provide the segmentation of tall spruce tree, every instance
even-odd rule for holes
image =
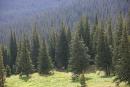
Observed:
[[[68,28],[67,31],[67,48],[68,46],[67,51],[68,49],[67,53],[68,57],[68,62],[70,58],[70,52],[71,40],[72,38],[70,28]],[[69,65],[69,62],[68,63]]]
[[[2,46],[1,49],[2,49],[3,61],[5,68],[8,64],[8,67],[10,65],[10,61],[7,49],[5,46]]]
[[[108,43],[112,50],[113,46],[113,38],[112,27],[111,20],[109,20],[108,25],[108,34],[107,35]]]
[[[20,51],[19,54],[18,67],[19,73],[20,71],[20,76],[24,75],[29,76],[30,72],[31,74],[32,68],[32,62],[30,57],[28,47],[27,40],[24,36],[24,39],[21,45],[21,49],[18,51]]]
[[[101,70],[105,71],[106,75],[110,75],[110,68],[112,61],[111,63],[112,59],[110,51],[109,46],[106,40],[108,39],[105,38],[104,25],[101,24],[100,28],[98,30],[98,37],[97,48],[96,63],[98,69]]]
[[[52,63],[50,57],[49,58],[46,46],[44,38],[42,44],[42,45],[40,50],[38,64],[38,68],[39,74],[49,74],[51,69],[52,69]]]
[[[81,18],[78,28],[79,28],[78,33],[79,31],[79,38],[80,36],[83,40],[85,44],[88,48],[90,50],[91,49],[91,45],[90,42],[91,44],[90,40],[91,42],[90,38],[91,40],[90,35],[90,29],[88,19],[86,16],[85,16],[81,17]],[[89,53],[90,53],[90,52],[89,51]]]
[[[127,19],[127,25],[128,33],[130,36],[130,11],[129,11]]]
[[[105,68],[106,76],[110,76],[111,75],[112,67],[112,49],[108,42],[107,36],[105,36],[105,62],[104,60],[105,64],[104,66]]]
[[[10,42],[9,46],[10,56],[10,64],[12,71],[11,69],[12,73],[15,73],[14,68],[16,63],[17,51],[17,44],[16,40],[15,31],[14,34],[11,30]]]
[[[119,47],[121,43],[122,32],[123,28],[123,18],[121,14],[120,15],[118,18],[118,19],[116,27],[116,31],[114,41],[114,43],[113,56],[112,60],[113,64],[113,72],[115,73],[116,68],[118,65],[118,59],[119,61],[121,57],[120,56]]]
[[[22,45],[22,41],[20,40],[18,44],[17,54],[16,63],[16,73],[19,74],[21,69],[20,67],[21,65],[20,66],[21,53]]]
[[[62,69],[67,69],[68,65],[68,45],[69,47],[66,34],[66,27],[62,22],[62,24],[59,36],[56,48],[56,55],[55,59],[57,68]]]
[[[128,39],[128,32],[126,28],[126,26],[125,26],[122,33],[121,43],[119,47],[120,55],[120,60],[118,60],[118,64],[116,68],[117,74],[117,78],[115,78],[121,81],[121,82],[124,81],[128,83],[129,85],[130,83],[130,63],[129,65],[130,61],[130,51]]]
[[[55,67],[56,64],[55,58],[56,50],[56,40],[57,42],[56,36],[57,38],[56,32],[52,32],[49,37],[48,44],[49,44],[48,47],[48,51],[49,55],[51,58],[52,62]]]
[[[79,36],[79,33],[77,33],[74,38],[74,40],[72,40],[71,49],[71,55],[69,63],[69,69],[75,74],[80,74],[86,71],[88,65],[88,61],[90,57],[88,54],[88,49],[85,45],[83,41]]]
[[[31,56],[33,67],[36,71],[37,70],[38,60],[39,51],[40,47],[39,36],[36,29],[36,25],[34,26],[33,27],[33,33],[31,45],[32,45],[31,48]]]
[[[97,34],[98,26],[98,17],[96,15],[94,26],[93,24],[93,29],[91,33],[91,42],[92,46],[91,53],[91,57],[94,61],[95,60],[96,52],[97,45],[98,33]]]
[[[2,51],[0,49],[0,87],[5,87],[4,84],[5,80],[4,73],[4,67],[3,60]]]

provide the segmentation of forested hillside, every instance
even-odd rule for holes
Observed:
[[[130,87],[130,12],[129,8],[130,2],[129,0],[124,1],[120,0],[72,0],[68,1],[62,0],[55,0],[52,3],[53,0],[45,0],[40,2],[34,3],[34,0],[29,0],[33,2],[22,0],[18,1],[14,0],[11,2],[1,0],[1,11],[2,13],[0,17],[1,18],[0,31],[0,87],[58,87],[56,86],[63,87]],[[23,11],[19,14],[13,15],[13,14],[18,12]],[[47,4],[41,8],[42,3]],[[20,4],[25,3],[27,4]]]
[[[47,32],[52,29],[52,25],[54,30],[59,30],[59,23],[63,21],[69,26],[71,27],[71,30],[74,30],[74,26],[80,18],[81,15],[87,15],[89,18],[91,22],[93,22],[96,15],[100,18],[103,19],[109,19],[109,16],[113,20],[115,21],[117,15],[119,15],[120,11],[122,12],[125,17],[127,14],[130,2],[129,0],[42,0],[38,1],[32,0],[26,1],[28,0],[12,0],[14,1],[6,0],[1,0],[0,3],[0,31],[2,32],[0,35],[0,41],[3,37],[5,39],[5,43],[8,39],[10,30],[16,31],[18,36],[22,36],[20,32],[25,32],[30,34],[30,30],[32,30],[32,27],[34,23],[36,23],[39,31],[42,32]]]

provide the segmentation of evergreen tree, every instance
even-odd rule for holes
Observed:
[[[6,65],[5,69],[6,67],[6,76],[9,77],[11,76],[11,69],[9,65]]]
[[[108,23],[108,36],[107,34],[108,43],[112,50],[113,46],[113,39],[112,28],[111,19]]]
[[[107,76],[110,76],[112,68],[112,49],[110,45],[108,44],[108,40],[106,36],[105,37],[105,62],[104,60],[105,64],[104,66],[106,67],[105,70]]]
[[[92,46],[91,53],[91,57],[94,61],[95,60],[96,52],[97,44],[98,34],[97,29],[98,31],[98,19],[96,15],[94,26],[93,24],[93,29],[91,35],[91,42]]]
[[[70,28],[68,28],[67,31],[67,40],[70,45],[71,42],[71,37],[72,39]]]
[[[89,49],[89,51],[91,47],[90,46],[90,29],[88,19],[87,17],[82,18],[85,19],[83,21],[83,25],[84,33],[83,38],[86,45]]]
[[[52,63],[49,56],[48,57],[48,53],[46,47],[45,40],[43,39],[42,47],[41,47],[39,55],[38,68],[39,73],[42,74],[49,74],[49,73],[52,68]]]
[[[55,67],[56,63],[55,58],[56,54],[55,56],[56,52],[56,39],[57,41],[56,37],[56,33],[55,32],[51,33],[51,35],[49,37],[48,45],[49,43],[48,47],[49,55],[51,58],[52,62]]]
[[[119,47],[120,55],[121,59],[120,57],[120,60],[118,60],[118,64],[116,69],[117,73],[117,79],[121,81],[122,82],[123,81],[128,82],[129,85],[130,83],[130,63],[129,65],[130,61],[130,51],[128,39],[128,32],[126,28],[126,25],[125,28],[123,30],[122,34],[121,43]]]
[[[83,40],[86,46],[90,49],[91,48],[90,45],[90,31],[88,19],[85,15],[84,17],[81,18],[80,22],[78,28],[79,26],[79,30],[78,33],[79,31],[79,35],[82,39],[83,37]]]
[[[67,53],[68,57],[68,62],[70,58],[70,52],[71,40],[72,38],[70,28],[68,28],[67,31],[67,48],[68,46],[67,51],[68,49]],[[69,62],[68,63],[69,65]]]
[[[36,24],[33,28],[33,34],[32,38],[32,42],[31,46],[32,44],[31,55],[32,63],[34,67],[34,70],[35,68],[37,71],[38,60],[39,51],[40,47],[39,38],[38,34],[36,30]]]
[[[30,58],[29,51],[27,45],[28,47],[27,41],[28,40],[24,38],[24,39],[21,46],[21,50],[18,51],[20,51],[19,54],[20,52],[18,64],[18,69],[20,73],[20,76],[25,75],[29,76],[30,72],[31,74],[32,68],[32,62]]]
[[[15,73],[14,68],[16,62],[17,52],[17,46],[15,32],[14,34],[11,30],[10,42],[9,46],[10,54],[10,64],[12,71],[11,69],[12,73]]]
[[[97,49],[96,62],[97,68],[100,70],[102,70],[106,72],[106,75],[110,75],[110,68],[112,64],[111,65],[112,61],[111,52],[109,46],[105,37],[105,33],[103,29],[104,27],[103,28],[102,24],[98,30],[98,40],[96,41],[98,41],[97,45]]]
[[[127,19],[127,25],[128,33],[130,36],[130,11],[129,11]]]
[[[4,73],[4,69],[3,58],[1,50],[0,51],[0,87],[5,87],[4,84],[5,80]]]
[[[19,75],[21,68],[20,69],[21,64],[20,66],[21,53],[22,45],[22,41],[19,41],[18,46],[17,52],[16,65],[16,73],[18,73]]]
[[[119,61],[121,57],[120,56],[119,47],[121,43],[122,32],[123,28],[123,18],[121,14],[120,15],[118,18],[118,21],[116,27],[116,32],[114,41],[114,45],[113,56],[112,60],[113,64],[113,70],[115,74],[116,67],[118,66],[118,59]]]
[[[9,56],[7,50],[4,46],[2,46],[2,51],[3,57],[3,61],[5,68],[8,64],[9,67],[10,63]]]
[[[55,59],[57,68],[62,69],[67,69],[68,65],[68,45],[69,47],[66,34],[66,28],[64,24],[62,22],[62,26],[61,29],[57,43],[56,50],[56,55]]]
[[[71,71],[75,74],[80,74],[85,71],[86,71],[88,65],[88,61],[90,57],[88,54],[88,49],[85,45],[82,39],[80,38],[78,32],[75,36],[73,42],[72,40],[71,51],[71,55],[69,63],[69,67]]]

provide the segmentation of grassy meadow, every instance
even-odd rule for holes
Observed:
[[[79,82],[72,82],[71,79],[71,73],[59,72],[55,71],[54,75],[46,76],[41,76],[37,73],[32,74],[30,79],[19,79],[19,76],[18,75],[14,76],[12,76],[6,79],[6,86],[9,87],[80,87],[80,86]],[[86,80],[86,84],[87,82],[88,87],[115,87],[115,84],[113,82],[114,77],[110,77],[106,78],[100,76],[95,73],[91,73],[89,74],[85,74]],[[124,84],[121,84],[120,87],[128,87]]]

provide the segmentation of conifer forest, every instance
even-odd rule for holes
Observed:
[[[0,0],[0,87],[130,87],[130,0]]]

